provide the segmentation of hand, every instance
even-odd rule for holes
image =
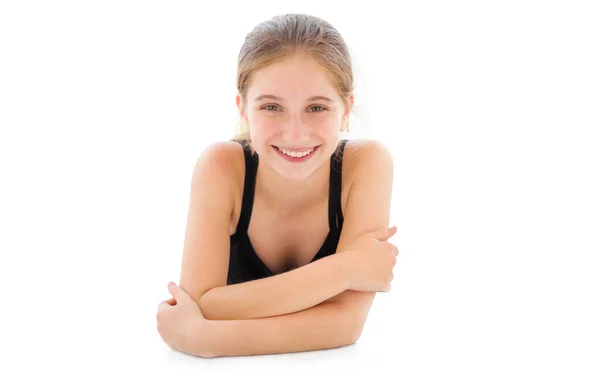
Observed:
[[[173,298],[162,302],[158,306],[157,317],[157,329],[162,338],[165,343],[176,350],[187,353],[196,348],[193,340],[199,336],[193,335],[199,331],[194,325],[199,325],[206,321],[199,307],[193,299],[183,290],[171,281],[167,287]]]
[[[386,241],[390,238],[397,232],[397,228],[394,226],[390,228],[367,233],[359,237],[348,246],[342,253],[347,256],[351,267],[350,273],[351,279],[349,289],[358,291],[379,292],[386,292],[390,291],[393,278],[393,268],[396,263],[396,257],[399,252],[396,246]]]

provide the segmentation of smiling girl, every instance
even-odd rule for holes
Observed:
[[[352,64],[346,44],[335,28],[321,18],[300,14],[288,14],[275,17],[255,27],[247,36],[239,54],[236,103],[240,114],[240,134],[231,140],[215,143],[206,148],[198,159],[193,174],[179,286],[168,285],[173,298],[158,304],[157,329],[168,346],[188,354],[205,357],[266,354],[333,348],[355,343],[359,338],[376,292],[390,291],[398,249],[387,241],[396,231],[395,226],[388,229],[394,165],[390,153],[380,142],[373,140],[342,140],[354,102]]]

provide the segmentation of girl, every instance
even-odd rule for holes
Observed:
[[[268,354],[332,348],[352,344],[358,340],[376,292],[389,292],[398,249],[387,241],[396,231],[395,226],[388,229],[394,167],[390,153],[381,143],[373,140],[341,140],[341,133],[348,130],[348,120],[354,102],[352,64],[346,44],[335,28],[321,18],[300,14],[286,14],[264,22],[247,35],[239,55],[236,102],[240,116],[240,134],[231,140],[215,143],[204,150],[194,167],[179,287],[170,282],[169,290],[173,298],[158,304],[157,329],[167,345],[188,354],[204,357]]]

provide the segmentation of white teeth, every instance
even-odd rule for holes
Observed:
[[[292,157],[299,158],[306,156],[311,153],[314,149],[315,148],[312,148],[303,152],[292,152],[287,150],[283,148],[278,147],[279,150],[283,153],[287,155]]]

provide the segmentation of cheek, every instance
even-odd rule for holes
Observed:
[[[332,129],[339,128],[340,124],[340,120],[332,113],[330,114],[324,114],[318,117],[314,118],[312,123],[317,127],[326,131],[331,131]]]
[[[340,123],[334,118],[324,118],[321,122],[314,126],[315,132],[326,137],[331,136],[336,136],[339,131]]]
[[[258,129],[270,127],[276,127],[281,123],[284,118],[282,116],[272,115],[264,115],[259,112],[254,112],[249,115],[249,120],[252,125]]]
[[[280,127],[277,123],[273,123],[268,121],[263,121],[259,120],[254,122],[251,126],[251,133],[255,134],[257,139],[265,139],[276,134],[280,131]]]

